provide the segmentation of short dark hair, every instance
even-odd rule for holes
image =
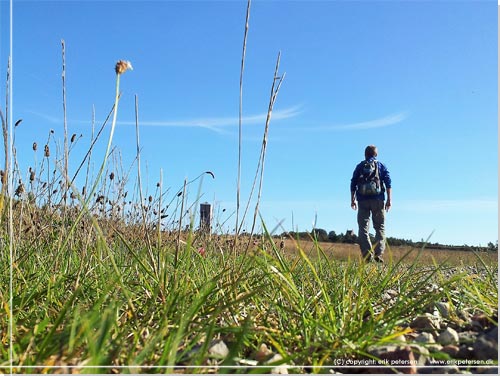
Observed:
[[[365,158],[368,159],[372,157],[376,157],[378,155],[377,151],[377,147],[374,145],[370,145],[365,148]]]

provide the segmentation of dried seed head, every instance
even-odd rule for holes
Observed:
[[[72,193],[71,191],[70,198],[74,200],[75,198],[76,200],[76,195],[73,191]]]
[[[6,182],[6,175],[4,171],[2,170],[0,170],[0,179],[2,184],[5,184]]]
[[[151,203],[153,199],[151,195],[148,197],[148,201]]]
[[[30,182],[33,182],[35,180],[36,174],[35,176],[35,172],[33,169],[30,173],[30,177],[29,178]]]
[[[111,172],[109,176],[110,180],[113,180],[115,176],[114,173],[115,172]]]
[[[33,151],[36,151],[37,149],[37,144],[35,141],[33,144]]]
[[[20,119],[16,121],[14,127],[20,126],[19,125],[22,121],[24,119]]]
[[[82,195],[85,196],[86,191],[86,187],[84,186],[82,189]]]
[[[133,70],[133,68],[130,62],[128,61],[120,60],[116,63],[115,70],[116,74],[122,74],[128,70],[128,69]]]
[[[70,141],[72,144],[74,142],[76,138],[76,134],[73,134]]]
[[[45,145],[44,150],[44,155],[45,157],[49,157],[50,155],[50,150],[48,145]]]
[[[19,184],[15,191],[15,196],[20,196],[24,193],[25,189],[24,190],[24,186],[21,182],[21,184]]]

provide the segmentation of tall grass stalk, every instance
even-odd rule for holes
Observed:
[[[6,93],[5,122],[5,129],[7,129],[7,123],[9,131],[3,136],[9,140],[6,144],[5,155],[5,161],[6,161],[4,174],[5,179],[2,183],[2,206],[4,198],[3,194],[9,195],[7,213],[8,221],[9,271],[9,299],[8,306],[5,310],[7,314],[9,322],[7,332],[8,332],[9,354],[9,369],[12,374],[13,367],[14,349],[14,321],[13,312],[14,308],[13,287],[14,260],[16,256],[14,245],[13,207],[13,201],[11,196],[13,191],[13,176],[12,169],[13,161],[12,152],[14,148],[13,138],[12,115],[11,117],[13,103],[12,102],[13,93],[12,86],[11,77],[13,45],[12,40],[12,2],[10,8],[10,53],[7,68]],[[4,192],[3,188],[6,183],[7,188]],[[3,215],[0,209],[0,217]]]
[[[242,50],[242,55],[240,72],[239,95],[239,116],[238,139],[238,159],[237,182],[237,187],[236,191],[237,195],[237,199],[235,231],[235,235],[234,246],[233,251],[235,251],[238,243],[239,227],[240,194],[241,188],[241,170],[242,148],[242,128],[243,106],[243,78],[245,63],[246,49],[247,39],[249,27],[249,23],[251,4],[251,0],[247,0],[247,4],[245,26]]]
[[[94,146],[99,139],[106,126],[108,122],[115,110],[115,105],[114,103],[107,116],[96,135],[94,137],[95,125],[95,108],[93,105],[92,112],[92,123],[91,142],[89,148],[77,169],[71,180],[71,184],[73,184],[81,169],[87,161],[87,168],[84,187],[85,189],[85,193],[88,193],[87,187],[88,185],[90,168],[92,153]],[[120,96],[119,94],[118,98],[119,100]],[[87,196],[84,193],[83,196]]]
[[[158,272],[154,254],[153,255],[152,244],[149,232],[147,229],[146,213],[145,213],[143,192],[142,185],[141,162],[140,141],[139,122],[138,101],[138,97],[139,96],[135,95],[135,114],[136,136],[136,149],[137,171],[137,180],[139,193],[140,205],[140,209],[143,221],[142,225],[144,229],[146,244],[147,242],[147,250],[150,256],[151,262],[155,271]]]
[[[0,223],[2,222],[6,196],[10,196],[11,192],[8,188],[11,183],[10,172],[10,151],[13,144],[13,139],[10,138],[11,132],[9,132],[9,115],[10,111],[9,107],[10,89],[10,79],[11,61],[11,57],[9,56],[7,67],[6,88],[5,118],[0,108],[0,116],[2,124],[2,132],[4,147],[4,166],[3,175],[0,180],[2,185],[0,196]]]
[[[84,214],[88,211],[89,204],[98,186],[108,160],[111,147],[117,119],[118,106],[120,95],[120,77],[127,69],[131,69],[131,66],[129,62],[119,61],[116,65],[115,69],[116,73],[115,98],[113,107],[114,109],[112,122],[107,145],[104,155],[102,163],[92,188],[88,193],[88,197],[82,203],[85,209],[80,211],[75,220],[64,243],[63,249],[68,242]]]
[[[2,111],[0,108],[0,118],[2,125],[2,133],[4,145],[4,168],[2,171],[2,175],[0,178],[1,189],[0,192],[0,225],[3,219],[4,205],[7,189],[9,172],[9,135],[7,122],[4,116]]]
[[[281,53],[280,51],[277,58],[275,70],[273,78],[273,82],[271,86],[271,90],[268,109],[267,113],[265,126],[262,143],[260,156],[259,163],[260,169],[259,186],[257,198],[250,235],[250,240],[255,232],[254,231],[258,213],[259,213],[259,208],[262,192],[264,174],[265,160],[267,148],[269,127],[270,122],[274,105],[282,83],[285,76],[285,72],[281,77],[278,76]]]
[[[95,138],[96,140],[95,133],[95,107],[93,104],[92,109],[91,131],[91,141],[90,146],[88,151],[88,156],[87,167],[85,177],[85,184],[83,190],[84,188],[85,191],[88,186],[89,177],[92,155],[92,151],[94,143]],[[82,192],[83,199],[86,200],[86,192]],[[72,181],[73,182],[76,177],[78,173],[78,169]],[[82,162],[82,166],[85,162],[85,159],[87,155],[86,155]]]
[[[160,169],[160,175],[158,184],[159,192],[159,196],[158,194],[159,199],[157,212],[157,249],[161,251],[162,243],[162,228],[161,224],[162,214],[162,207],[163,189],[162,191],[163,185],[163,169]]]
[[[179,259],[179,254],[181,246],[182,221],[184,214],[184,203],[186,195],[186,191],[187,181],[185,178],[184,182],[181,197],[181,203],[178,227],[177,240],[175,256],[175,268],[177,271],[177,267]]]
[[[69,163],[68,140],[67,116],[66,109],[66,72],[65,49],[65,41],[61,39],[62,51],[62,98],[63,112],[64,134],[64,170],[63,168],[64,182],[63,195],[64,211],[66,211],[69,173],[68,167]]]

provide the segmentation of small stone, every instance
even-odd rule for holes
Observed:
[[[465,345],[461,345],[457,354],[456,353],[456,358],[461,359],[473,359],[474,357],[474,351],[472,346]]]
[[[467,322],[470,321],[471,317],[471,315],[468,311],[464,310],[459,310],[456,312],[458,317],[463,320]]]
[[[417,374],[416,360],[413,352],[410,346],[406,346],[404,347],[400,347],[393,351],[386,352],[380,354],[379,358],[383,361],[387,361],[394,366],[394,367],[398,372],[406,374]],[[397,367],[398,363],[405,366],[403,367]]]
[[[454,345],[445,345],[441,350],[441,352],[443,352],[447,354],[452,358],[456,358],[458,353],[459,353],[460,348],[458,346]]]
[[[477,333],[472,331],[464,331],[458,333],[459,339],[459,344],[471,345],[471,344],[475,343],[475,342],[477,338]]]
[[[247,359],[238,359],[237,361],[240,365],[244,365],[253,367],[257,366],[259,362],[257,360]]]
[[[493,340],[498,342],[498,328],[496,325],[494,328],[486,332],[484,335],[490,339],[494,339]]]
[[[421,332],[415,339],[415,342],[424,343],[429,344],[436,343],[434,336],[430,333],[425,332]]]
[[[476,327],[477,326],[480,330],[484,330],[492,325],[492,321],[487,315],[483,314],[475,314],[471,319],[471,325]]]
[[[418,345],[412,344],[414,345],[410,345],[412,351],[416,361],[416,365],[419,366],[425,366],[426,363],[430,355],[429,351],[426,347]]]
[[[288,365],[284,364],[280,364],[271,369],[270,373],[273,374],[288,374]],[[268,360],[265,364],[269,364],[271,365],[274,363],[278,363],[283,361],[283,357],[279,354],[275,354],[273,357]]]
[[[386,353],[390,353],[396,351],[398,347],[397,346],[389,345],[386,345],[382,346],[369,346],[367,350],[369,354],[370,354],[376,357],[381,358],[381,355]]]
[[[449,318],[450,316],[450,307],[449,303],[443,302],[437,302],[435,305],[440,314],[443,318]]]
[[[209,350],[208,348],[208,353],[213,357],[223,359],[229,354],[229,350],[227,346],[224,341],[220,340],[216,340],[211,343]]]
[[[459,338],[458,334],[454,329],[450,328],[446,328],[439,336],[438,339],[438,343],[439,343],[444,346],[449,345],[457,345],[459,342]]]
[[[427,313],[423,315],[421,315],[416,317],[410,325],[411,329],[422,330],[431,331],[435,330],[440,329],[440,326],[439,319],[433,315]]]
[[[469,323],[469,328],[473,330],[474,331],[479,332],[483,331],[483,327],[479,322],[475,320],[471,320]]]
[[[259,349],[255,354],[255,360],[257,360],[259,362],[263,362],[271,357],[273,353],[267,346],[264,342],[259,348]]]
[[[427,287],[427,290],[431,292],[432,291],[434,291],[439,290],[439,286],[437,284],[433,283],[431,284]]]
[[[399,295],[398,291],[397,291],[393,289],[389,289],[385,292],[388,294],[392,297],[397,297]]]
[[[397,343],[406,343],[406,339],[404,335],[399,335],[394,338],[394,341]]]
[[[443,346],[437,343],[433,344],[431,344],[427,346],[427,348],[431,353],[435,353],[440,352],[443,347]]]
[[[477,339],[473,346],[473,350],[475,359],[481,360],[498,359],[498,342],[496,338],[491,338],[491,336],[485,335],[480,335]]]
[[[392,296],[386,292],[385,292],[382,297],[383,300],[386,301],[390,301],[388,302],[392,301]]]

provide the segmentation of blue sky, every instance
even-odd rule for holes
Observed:
[[[252,1],[243,88],[242,206],[246,203],[256,169],[277,55],[281,50],[280,74],[287,72],[275,104],[270,126],[261,205],[261,213],[269,229],[308,231],[314,226],[338,233],[357,228],[356,214],[350,207],[349,183],[354,167],[362,159],[365,145],[376,144],[379,150],[379,159],[387,165],[393,179],[393,207],[387,217],[387,236],[418,240],[425,239],[432,233],[432,243],[485,245],[498,239],[498,148],[497,3],[493,1],[443,1],[439,2],[399,1]],[[144,178],[150,183],[145,189],[153,191],[162,169],[164,187],[176,192],[186,178],[191,179],[208,170],[215,174],[215,179],[203,178],[201,201],[214,203],[221,222],[235,212],[238,144],[239,79],[246,6],[246,1],[13,1],[13,119],[24,119],[15,134],[20,169],[25,172],[34,162],[32,143],[44,144],[51,128],[62,146],[63,132],[61,39],[65,40],[68,133],[83,134],[71,154],[70,171],[75,171],[90,143],[92,111],[95,107],[96,126],[100,126],[114,103],[115,64],[118,59],[130,60],[135,69],[123,75],[121,83],[122,94],[114,143],[121,152],[121,163],[127,171],[135,159],[135,127],[134,96],[138,98]],[[4,78],[9,47],[9,3],[1,0],[0,73]],[[190,197],[195,199],[199,186],[192,185]],[[227,221],[228,231],[234,222],[234,216]],[[252,218],[248,215],[246,228],[250,228]],[[5,103],[3,89],[0,103]]]

